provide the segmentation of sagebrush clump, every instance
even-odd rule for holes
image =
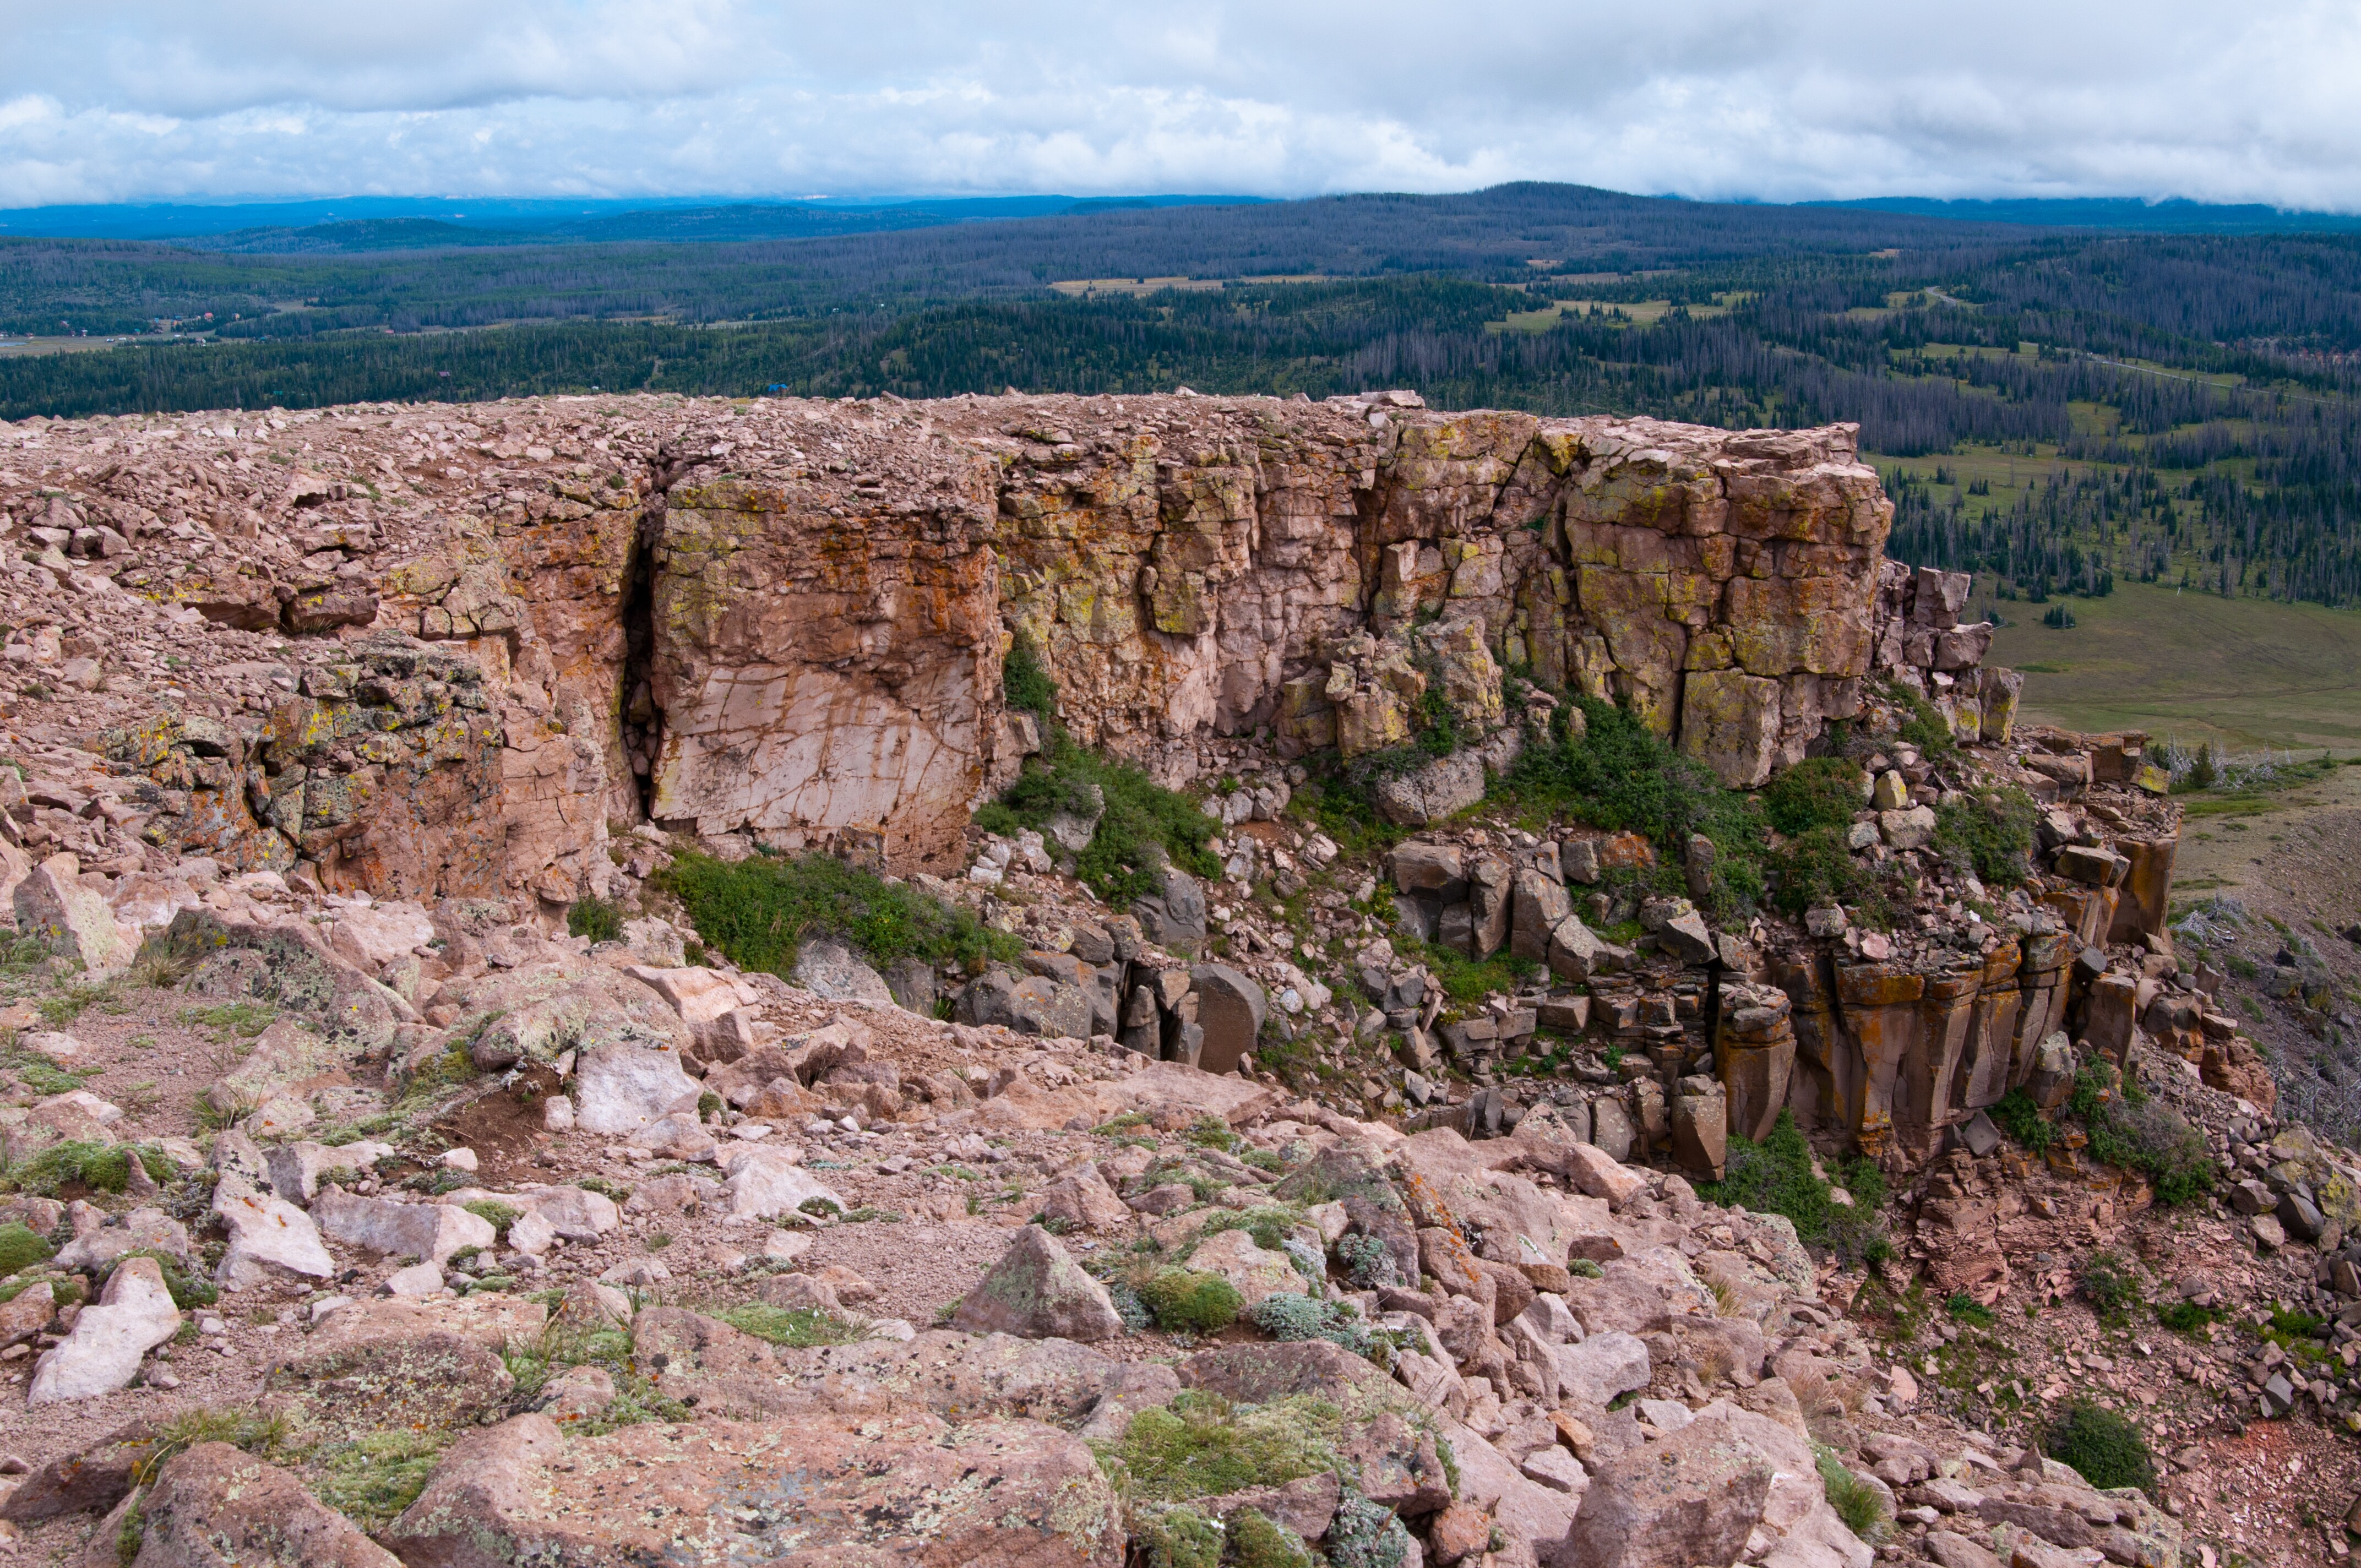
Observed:
[[[2048,1455],[2070,1466],[2093,1486],[2104,1490],[2128,1486],[2152,1492],[2156,1483],[2154,1458],[2144,1434],[2126,1418],[2087,1401],[2075,1401],[2049,1429],[2044,1445]]]

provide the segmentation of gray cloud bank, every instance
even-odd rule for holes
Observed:
[[[1994,0],[1973,7],[1832,0],[1684,0],[1541,5],[1490,0],[1177,0],[1153,5],[715,0],[406,0],[401,4],[0,0],[0,204],[359,193],[624,196],[1213,191],[1286,195],[1362,190],[1449,191],[1531,178],[1708,197],[2167,195],[2361,211],[2361,6]]]

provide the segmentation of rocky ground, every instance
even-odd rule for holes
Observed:
[[[50,1563],[1514,1564],[2198,1568],[2345,1560],[2361,1526],[2361,1168],[2319,1117],[2351,980],[2341,776],[2260,855],[2235,908],[2173,892],[2224,841],[2140,738],[2015,727],[2013,678],[1982,668],[1963,577],[1882,564],[1883,503],[1841,430],[1790,437],[1437,415],[1386,400],[807,405],[549,400],[456,422],[408,410],[12,428],[0,450],[16,554],[0,561],[0,1546]],[[1520,754],[1567,742],[1569,705],[1614,691],[1689,759],[1680,786],[1727,805],[1816,767],[1808,839],[1833,894],[1784,915],[1706,836],[1604,830],[1517,783]],[[1077,791],[1030,827],[966,812],[1057,736],[960,683],[994,665],[1013,605],[1084,739],[1123,740],[1213,817],[1209,861],[1112,908],[1080,876],[1110,803]],[[666,872],[822,844],[991,932],[1004,960],[880,965],[812,931],[779,974],[739,970]],[[811,666],[960,675],[932,696],[857,699],[841,734],[965,737],[957,789],[730,728],[754,624],[826,623]],[[730,793],[751,778],[890,795],[927,849],[908,864],[858,831],[774,844]],[[1637,494],[1670,472],[1714,611],[1581,622],[1549,575],[1581,549],[1585,602],[1603,615],[1667,544]],[[1120,514],[1159,637],[1203,636],[1176,665],[1071,565],[1076,538]],[[736,558],[738,609],[707,619],[701,551],[778,505],[817,532]],[[842,527],[929,564],[891,592],[789,585],[844,565]],[[1218,609],[1254,603],[1292,629],[1214,697]],[[1367,622],[1349,584],[1358,496],[1389,532]],[[1746,586],[1792,568],[1853,608],[1819,619]],[[1149,486],[1192,497],[1203,540],[1165,530]],[[1342,811],[1333,762],[1396,755]],[[1441,705],[1463,745],[1400,755]]]

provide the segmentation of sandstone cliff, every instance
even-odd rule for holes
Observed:
[[[785,848],[853,842],[907,870],[949,868],[970,806],[1015,773],[1031,734],[1000,702],[1000,661],[1014,636],[1030,637],[1057,670],[1070,729],[1178,784],[1200,773],[1199,738],[1269,729],[1282,748],[1373,751],[1408,740],[1413,703],[1436,680],[1478,734],[1499,724],[1503,670],[1624,701],[1733,784],[1756,784],[1859,704],[1865,677],[1900,677],[1934,698],[1962,735],[2006,734],[2015,686],[1978,666],[1987,634],[1956,626],[1965,584],[1882,561],[1891,510],[1847,428],[1741,433],[1640,421],[1437,413],[1389,394],[1351,400],[970,398],[924,404],[588,398],[485,406],[29,422],[0,433],[0,499],[26,558],[10,562],[15,656],[46,689],[81,685],[156,785],[137,805],[148,841],[250,870],[313,865],[324,885],[399,894],[535,894],[555,903],[606,890],[609,823],[739,835]]]

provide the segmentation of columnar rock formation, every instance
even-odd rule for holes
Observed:
[[[313,863],[324,883],[400,894],[532,892],[555,902],[601,890],[608,824],[641,821],[791,847],[852,842],[906,870],[948,866],[971,805],[1012,776],[1034,733],[1003,709],[998,674],[1012,638],[1029,637],[1057,672],[1068,727],[1178,783],[1197,772],[1196,738],[1272,727],[1284,747],[1373,751],[1408,740],[1414,703],[1433,681],[1476,736],[1501,725],[1504,670],[1626,702],[1733,784],[1756,784],[1857,705],[1873,669],[1932,690],[1964,729],[2006,729],[1945,591],[1880,575],[1891,511],[1849,428],[1742,433],[1639,421],[1430,411],[1399,392],[1363,399],[1018,398],[850,404],[589,397],[452,411],[411,407],[27,424],[0,436],[0,495],[47,590],[66,582],[260,677],[231,702],[214,681],[159,691],[126,742],[152,781],[148,838],[242,869]]]

